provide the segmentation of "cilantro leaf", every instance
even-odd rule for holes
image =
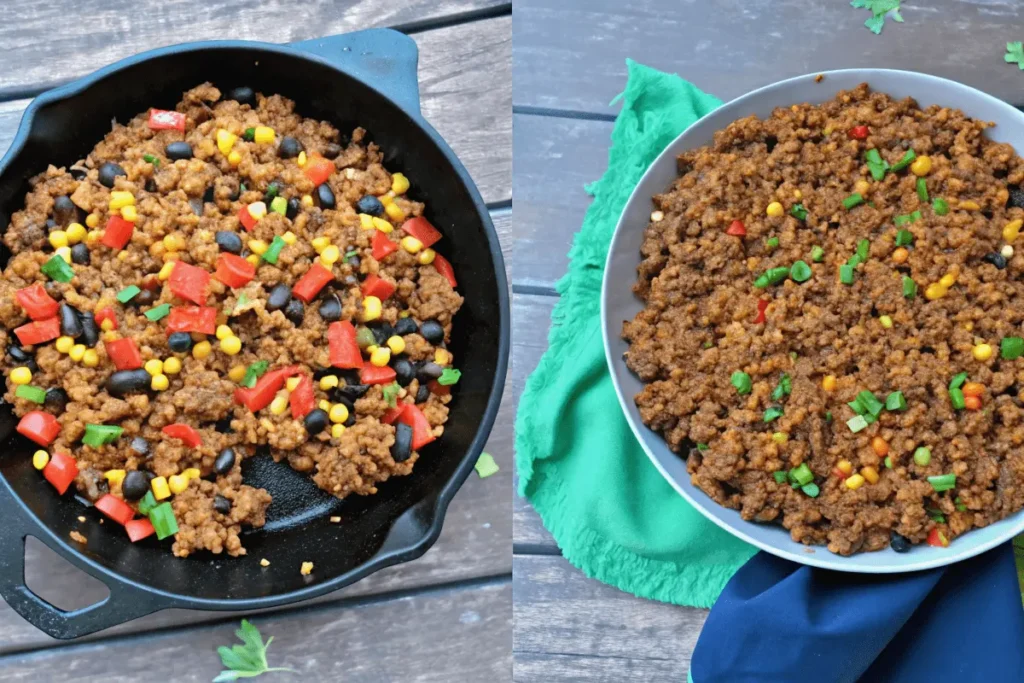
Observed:
[[[247,369],[240,384],[244,387],[249,388],[255,387],[258,378],[265,374],[269,367],[269,362],[265,360],[253,362]]]
[[[850,4],[852,7],[860,9],[867,9],[872,12],[872,16],[864,22],[865,26],[876,35],[881,33],[887,15],[891,16],[894,21],[900,23],[904,21],[900,13],[900,0],[852,0]]]
[[[242,645],[236,644],[231,647],[221,646],[217,650],[223,665],[226,669],[213,679],[214,683],[224,683],[230,681],[235,681],[241,678],[251,678],[267,672],[280,671],[288,671],[297,674],[293,669],[285,667],[269,667],[266,658],[266,651],[273,639],[271,636],[265,644],[258,629],[246,620],[242,619],[240,628],[234,632],[237,638],[242,641]]]
[[[400,386],[396,381],[382,388],[383,396],[389,407],[394,408],[397,406],[397,397],[401,390]]]
[[[451,368],[445,368],[442,372],[441,376],[437,379],[438,384],[444,386],[453,385],[457,383],[461,376],[461,371]]]
[[[1017,41],[1019,42],[1008,42],[1006,45],[1007,52],[1004,56],[1004,60],[1008,63],[1017,63],[1020,69],[1024,71],[1024,43]]]

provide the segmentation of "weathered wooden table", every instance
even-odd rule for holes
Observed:
[[[513,16],[514,140],[513,292],[514,342],[513,398],[517,402],[527,375],[533,370],[547,345],[545,332],[556,297],[554,283],[565,273],[567,252],[590,201],[582,187],[604,172],[615,113],[607,104],[624,88],[626,57],[684,77],[726,101],[772,81],[809,72],[856,66],[900,68],[931,73],[964,82],[1017,105],[1024,105],[1024,73],[1002,61],[1006,41],[1024,40],[1024,6],[1013,0],[936,0],[926,3],[903,2],[903,25],[889,21],[880,37],[862,27],[869,12],[852,9],[847,1],[809,2],[794,0],[722,0],[718,2],[516,0]],[[514,679],[523,683],[580,680],[633,681],[685,681],[688,663],[707,611],[645,601],[589,579],[566,562],[530,506],[517,496],[514,502]]]
[[[244,0],[178,0],[163,3],[122,0],[84,0],[42,3],[31,0],[8,0],[0,35],[5,67],[0,75],[0,153],[7,148],[30,96],[123,57],[155,47],[191,40],[236,38],[288,42],[377,26],[396,27],[413,35],[420,49],[419,73],[423,112],[465,163],[491,208],[504,245],[511,247],[511,4],[494,0],[362,0],[342,3],[329,0],[277,0],[258,4]],[[422,559],[380,572],[348,589],[305,603],[250,616],[266,636],[275,636],[270,655],[273,665],[297,668],[301,676],[276,675],[276,680],[329,681],[508,681],[511,677],[511,407],[506,400],[487,448],[501,465],[501,473],[482,481],[473,473],[452,503],[439,541]],[[237,614],[177,610],[162,612],[69,644],[44,636],[0,601],[0,681],[210,680],[222,669],[214,647],[234,642]],[[29,552],[28,585],[61,608],[92,604],[107,591],[37,543]]]

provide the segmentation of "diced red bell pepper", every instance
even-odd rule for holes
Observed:
[[[949,546],[950,542],[946,536],[935,526],[930,532],[926,540],[926,542],[930,545],[944,548]]]
[[[739,220],[733,220],[726,231],[726,234],[733,236],[743,236],[747,235],[744,223]]]
[[[328,329],[329,355],[331,365],[338,368],[353,369],[361,368],[363,364],[362,354],[356,340],[356,329],[350,321],[338,321],[331,324]]]
[[[195,332],[205,334],[215,334],[216,325],[217,309],[213,307],[190,306],[172,308],[167,318],[167,324],[166,331],[168,335],[178,332]]]
[[[40,344],[53,340],[60,336],[60,323],[59,318],[55,317],[48,320],[34,321],[18,327],[13,331],[19,340],[20,344],[24,346]]]
[[[315,406],[315,399],[312,378],[308,375],[303,375],[295,389],[290,393],[289,400],[292,415],[294,419],[301,419],[313,410]]]
[[[124,526],[135,517],[135,511],[125,501],[109,493],[103,496],[94,504],[95,508],[112,520]]]
[[[26,413],[20,420],[16,429],[18,433],[45,447],[50,445],[60,433],[61,427],[56,417],[49,413],[37,410]]]
[[[446,278],[453,289],[457,288],[457,283],[452,265],[449,261],[439,254],[436,254],[433,263],[436,270]]]
[[[154,534],[155,530],[151,522],[148,518],[132,519],[124,524],[131,542],[137,542],[146,538]]]
[[[68,455],[58,452],[54,452],[51,456],[49,461],[42,472],[45,479],[57,490],[59,494],[64,494],[77,476],[79,472],[76,461]]]
[[[755,324],[762,323],[766,322],[766,317],[765,313],[767,308],[771,301],[762,299],[757,301],[757,316],[755,319]]]
[[[863,140],[867,138],[869,133],[869,129],[867,125],[860,125],[854,127],[850,129],[848,134],[851,139]]]
[[[364,296],[374,296],[383,301],[389,298],[396,290],[396,286],[389,281],[374,274],[369,274],[361,286],[361,290]]]
[[[442,234],[434,228],[428,220],[420,215],[409,219],[401,226],[402,230],[418,240],[422,243],[424,248],[428,248],[437,242],[442,238]]]
[[[435,380],[431,380],[427,385],[429,391],[434,394],[440,396],[451,395],[451,389],[450,385],[441,385]]]
[[[380,420],[385,424],[393,424],[399,417],[405,409],[405,403],[400,403],[394,408],[389,408],[384,414]]]
[[[239,212],[239,219],[246,231],[251,231],[254,226],[258,223],[258,219],[251,215],[248,209],[248,206],[243,206]]]
[[[429,422],[420,409],[415,404],[407,403],[398,418],[399,421],[410,426],[413,430],[412,449],[417,450],[435,440]]]
[[[181,131],[185,131],[186,119],[185,114],[176,111],[160,110],[155,108],[150,110],[148,124],[149,128],[153,130],[158,130],[175,129]]]
[[[384,258],[398,249],[398,244],[392,241],[381,231],[375,229],[372,241],[372,256],[378,261],[384,260]]]
[[[214,277],[226,285],[232,288],[242,287],[255,277],[256,267],[240,256],[228,253],[221,253],[218,257]]]
[[[258,379],[254,388],[237,388],[234,393],[234,400],[238,403],[243,404],[253,412],[257,412],[271,403],[276,394],[284,385],[287,378],[299,374],[300,370],[299,366],[286,366],[286,367],[266,373]]]
[[[49,295],[41,283],[35,283],[34,285],[16,291],[16,298],[19,304],[30,318],[35,321],[45,320],[56,316],[59,306],[58,302]]]
[[[111,308],[107,307],[102,309],[94,314],[94,319],[98,327],[102,326],[103,322],[107,320],[111,321],[112,325],[111,329],[114,330],[118,329],[118,323],[115,311]]]
[[[334,279],[333,273],[318,262],[315,262],[312,266],[292,287],[292,295],[307,304],[314,299],[323,288],[325,286]]]
[[[378,367],[367,361],[360,370],[360,383],[365,384],[387,384],[393,382],[396,377],[396,373],[394,369],[388,366]]]
[[[119,250],[123,249],[131,239],[134,230],[135,224],[122,218],[120,214],[112,214],[108,221],[100,243],[112,249]]]
[[[203,304],[206,299],[206,289],[211,276],[209,272],[202,268],[179,261],[174,264],[169,280],[170,290],[174,295],[197,304]]]
[[[104,341],[104,346],[107,353],[114,363],[117,370],[128,370],[137,369],[143,367],[143,363],[141,355],[134,339],[128,337],[110,341]]]
[[[170,425],[165,426],[161,431],[168,436],[178,439],[191,448],[197,448],[202,445],[202,438],[198,432],[190,425],[179,423],[175,423]]]
[[[312,155],[307,161],[304,171],[306,176],[312,181],[314,185],[318,186],[326,182],[335,169],[334,163],[330,160],[318,155]]]
[[[837,467],[835,467],[832,471],[833,474],[841,480],[845,480],[849,475],[842,470]]]

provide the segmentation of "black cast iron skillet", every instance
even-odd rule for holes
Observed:
[[[14,420],[7,405],[0,412],[0,596],[25,619],[55,638],[74,638],[166,608],[249,610],[295,602],[336,590],[384,567],[420,557],[438,538],[446,508],[482,450],[498,409],[508,359],[510,312],[501,251],[488,212],[463,165],[419,112],[415,42],[398,32],[376,29],[287,45],[237,41],[197,42],[159,49],[123,60],[37,98],[29,105],[10,150],[0,164],[0,228],[6,229],[12,213],[22,207],[30,178],[51,164],[68,166],[86,155],[110,128],[111,117],[123,121],[151,107],[171,109],[184,91],[209,79],[222,90],[241,85],[293,98],[301,115],[331,121],[344,133],[362,125],[383,151],[388,169],[405,173],[413,182],[412,197],[427,204],[427,216],[444,235],[440,250],[453,264],[465,302],[455,321],[451,348],[462,371],[444,436],[425,448],[412,475],[387,481],[376,496],[340,501],[316,488],[309,478],[261,454],[244,462],[245,482],[266,488],[273,496],[265,527],[244,536],[249,555],[238,559],[202,553],[180,560],[152,539],[135,544],[71,495],[59,496],[31,465],[32,444],[13,433]],[[24,581],[24,539],[30,534],[110,588],[110,596],[102,602],[74,611],[59,610],[30,592]],[[68,539],[72,528],[79,528],[89,539],[84,548]],[[298,571],[302,561],[314,562],[314,573],[304,578]],[[330,515],[341,515],[342,524],[329,523]],[[270,559],[270,567],[261,568],[258,558]]]

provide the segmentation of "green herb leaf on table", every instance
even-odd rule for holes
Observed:
[[[865,21],[864,25],[875,34],[880,34],[885,23],[886,15],[890,16],[895,22],[900,23],[904,21],[900,13],[900,0],[852,0],[851,6],[855,8],[871,10],[872,14],[871,18]]]
[[[499,471],[499,467],[492,456],[488,453],[484,452],[479,457],[474,467],[479,477],[483,479],[493,475]]]
[[[1022,71],[1024,68],[1024,43],[1019,41],[1017,42],[1008,42],[1006,45],[1006,53],[1004,56],[1004,60],[1008,63],[1016,63]]]
[[[250,678],[269,672],[280,671],[297,672],[291,668],[283,667],[269,667],[266,656],[267,649],[273,640],[273,636],[264,643],[258,629],[245,619],[241,619],[241,627],[234,632],[243,645],[236,644],[229,648],[225,646],[218,647],[217,651],[226,670],[221,672],[212,683],[224,683],[242,678]]]

